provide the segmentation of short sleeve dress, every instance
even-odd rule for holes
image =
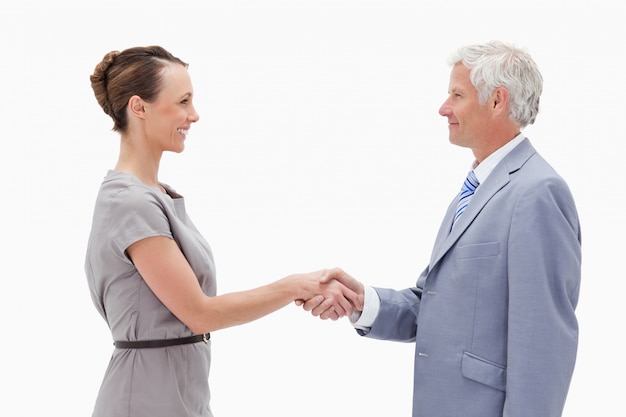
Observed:
[[[96,201],[85,261],[85,269],[91,296],[96,308],[108,324],[114,341],[129,341],[180,338],[193,335],[191,331],[168,310],[150,290],[127,255],[126,250],[133,243],[148,237],[163,236],[175,239],[196,275],[203,291],[210,296],[216,295],[215,267],[210,247],[187,215],[183,197],[163,183],[167,195],[155,187],[146,186],[130,174],[110,170],[101,185]],[[212,417],[208,379],[211,355],[210,341],[159,348],[137,349],[114,349],[96,400],[92,417]]]

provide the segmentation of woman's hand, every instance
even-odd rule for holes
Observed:
[[[336,320],[346,315],[351,315],[354,310],[362,311],[364,298],[364,289],[362,284],[339,268],[335,268],[330,270],[323,270],[313,274],[319,274],[319,284],[320,292],[309,298],[300,298],[295,301],[296,305],[303,306],[305,311],[311,311],[314,316],[318,316],[323,319],[329,319]]]

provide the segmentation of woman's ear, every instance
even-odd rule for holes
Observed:
[[[128,108],[132,114],[139,118],[144,118],[145,116],[145,104],[143,100],[139,97],[140,96],[134,95],[129,99]]]

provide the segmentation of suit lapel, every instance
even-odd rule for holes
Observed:
[[[437,236],[430,262],[429,269],[431,270],[436,264],[455,243],[471,224],[491,198],[508,184],[510,180],[510,174],[520,168],[530,156],[536,152],[530,143],[530,141],[526,138],[498,163],[485,182],[478,187],[470,203],[467,208],[459,218],[451,232],[450,227],[457,203],[456,196],[449,206]]]

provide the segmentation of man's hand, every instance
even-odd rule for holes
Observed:
[[[333,291],[342,291],[346,300],[350,301],[352,310],[362,311],[364,299],[364,286],[358,281],[339,268],[335,268],[326,271],[320,279],[320,285],[335,289]],[[310,311],[314,316],[318,316],[322,319],[329,319],[336,320],[346,314],[352,313],[343,306],[339,306],[330,298],[326,298],[322,295],[317,295],[307,300],[296,300],[296,305],[303,306],[305,311]]]

